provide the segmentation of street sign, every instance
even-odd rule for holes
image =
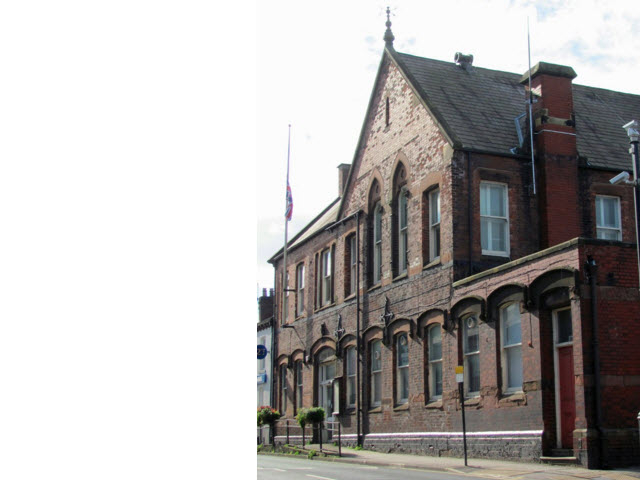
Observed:
[[[257,359],[259,359],[260,360],[265,358],[267,354],[267,348],[263,345],[257,345]]]
[[[462,366],[456,366],[455,370],[456,376],[456,382],[458,383],[462,383],[464,380],[464,367]]]

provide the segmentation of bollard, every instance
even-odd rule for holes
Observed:
[[[288,419],[284,422],[286,422],[286,444],[289,445],[289,421]]]
[[[338,422],[338,441],[339,453],[339,457],[341,457],[341,424],[342,423]]]
[[[303,425],[302,428],[302,447],[304,450],[305,446],[305,425]]]
[[[321,422],[318,424],[319,434],[319,444],[320,452],[322,452],[322,428],[323,422]]]

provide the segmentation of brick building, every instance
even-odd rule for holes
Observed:
[[[456,54],[456,62],[444,62],[395,52],[388,22],[384,51],[352,164],[339,166],[339,197],[287,244],[288,287],[284,302],[275,302],[274,402],[290,420],[299,407],[324,406],[333,421],[340,421],[346,443],[361,441],[365,448],[443,455],[462,455],[461,401],[454,367],[464,365],[464,400],[470,455],[535,460],[554,455],[575,456],[579,463],[591,467],[623,465],[640,462],[637,416],[640,409],[640,311],[633,188],[608,182],[621,170],[632,171],[628,139],[621,125],[640,115],[640,96],[573,84],[576,72],[570,67],[539,62],[531,71],[534,135],[531,143],[527,112],[529,72],[514,74],[473,66],[471,56]],[[276,300],[282,299],[283,251],[270,258],[276,272]]]

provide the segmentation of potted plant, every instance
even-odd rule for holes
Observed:
[[[325,418],[325,410],[321,407],[314,407],[307,410],[306,417],[306,422],[312,423],[314,427],[314,439],[313,441],[322,444],[322,437],[320,429],[318,427]]]
[[[269,425],[270,429],[269,436],[270,434],[271,444],[273,445],[274,426],[278,419],[280,419],[281,415],[278,411],[269,406],[262,406],[257,408],[257,420],[258,426]]]
[[[296,416],[296,419],[302,429],[302,446],[304,449],[305,443],[305,427],[308,422],[307,413],[308,413],[308,409],[304,408],[300,408]]]

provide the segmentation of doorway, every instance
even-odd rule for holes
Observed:
[[[334,421],[333,413],[334,389],[334,380],[336,373],[336,357],[329,350],[324,350],[319,357],[319,361],[318,382],[318,405],[324,409],[325,413],[325,419],[328,423]],[[328,441],[331,437],[331,432],[326,429],[323,432],[323,441]]]
[[[576,409],[575,404],[575,379],[573,355],[573,340],[571,307],[553,310],[555,392],[556,406],[557,444],[558,448],[573,449],[573,433],[575,426]]]

